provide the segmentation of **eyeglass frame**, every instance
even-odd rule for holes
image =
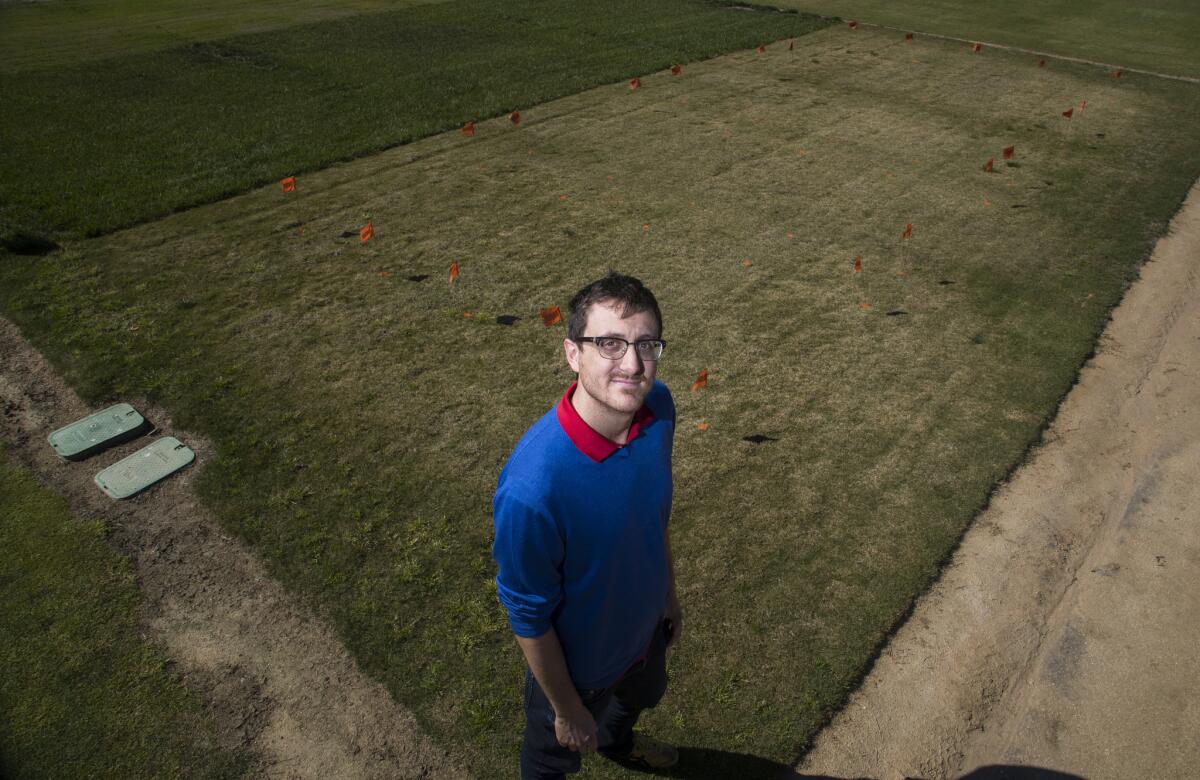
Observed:
[[[631,341],[615,336],[581,336],[571,340],[578,343],[587,342],[595,344],[601,357],[611,360],[622,360],[631,345],[635,345],[635,355],[644,362],[658,362],[668,342],[660,338]],[[603,340],[613,340],[622,342],[624,347],[620,354],[612,357],[606,356],[598,343]],[[636,345],[643,343],[649,344],[657,343],[662,345],[655,357],[649,358],[642,356]]]

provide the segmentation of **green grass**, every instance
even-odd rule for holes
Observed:
[[[1021,53],[966,57],[958,44],[834,27],[757,55],[751,50],[646,78],[636,93],[621,82],[539,106],[515,129],[502,117],[482,124],[473,140],[451,132],[303,177],[290,196],[271,186],[39,258],[9,258],[0,268],[0,305],[89,399],[148,396],[170,407],[177,425],[209,435],[220,452],[201,477],[202,496],[292,590],[327,612],[360,662],[482,777],[511,776],[520,732],[520,660],[492,588],[490,498],[499,469],[521,432],[558,397],[570,377],[561,355],[561,329],[544,330],[535,316],[611,266],[642,277],[661,297],[671,348],[660,369],[679,403],[673,536],[689,632],[672,660],[672,691],[649,725],[681,744],[789,762],[838,706],[888,632],[931,579],[995,484],[1018,462],[1073,381],[1115,303],[1200,170],[1200,91],[1191,84],[1148,78],[1111,79],[1102,68],[1065,64],[1040,71]],[[339,236],[371,219],[377,236],[365,246]],[[987,175],[981,164],[1013,143],[1018,156]],[[686,391],[699,369],[710,369],[709,388]],[[1086,98],[1089,107],[1068,122],[1058,112]],[[779,439],[756,447],[741,438],[755,432]],[[452,287],[444,275],[455,259],[463,273]],[[495,323],[501,313],[523,318],[509,328]],[[615,775],[593,761],[589,773]]]
[[[700,0],[675,0],[652,4],[631,0],[603,4],[523,0],[456,0],[316,23],[53,70],[0,74],[5,106],[0,123],[0,231],[89,237],[197,204],[213,201],[290,174],[307,171],[515,109],[524,109],[579,90],[817,28],[825,22],[797,14],[737,12]]]
[[[1192,0],[1140,0],[1134,3],[1121,0],[1022,0],[1018,2],[963,2],[959,0],[907,0],[901,3],[890,0],[769,0],[772,5],[918,31],[1001,44],[1186,77],[1200,78],[1200,7]]]
[[[325,22],[357,14],[441,1],[437,0],[257,0],[251,4],[240,0],[156,0],[152,4],[141,0],[46,0],[39,2],[0,2],[0,72],[8,73],[55,68],[137,53],[177,47],[184,44],[220,39],[243,33],[269,31],[311,22]]]
[[[108,548],[102,523],[74,518],[62,500],[35,482],[0,446],[0,660],[0,776],[14,779],[25,777],[181,777],[214,778],[240,776],[245,758],[218,749],[212,723],[204,714],[199,701],[168,668],[161,650],[140,640],[136,613],[140,597],[129,562]]]

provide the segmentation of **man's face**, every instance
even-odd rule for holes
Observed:
[[[564,346],[568,362],[579,375],[579,386],[590,398],[581,400],[590,405],[595,404],[617,414],[631,414],[639,409],[652,386],[656,373],[657,361],[643,361],[631,344],[622,357],[614,360],[603,357],[594,343],[584,342],[579,344],[567,339]],[[659,325],[652,312],[644,311],[622,318],[618,309],[614,309],[611,302],[599,302],[590,307],[583,335],[591,337],[618,337],[631,342],[643,339],[656,339],[660,337]]]

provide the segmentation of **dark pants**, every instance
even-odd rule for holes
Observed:
[[[598,729],[598,752],[608,757],[619,759],[628,755],[633,748],[633,728],[642,711],[658,704],[666,690],[666,624],[660,623],[654,634],[645,659],[637,664],[610,688],[578,691],[581,699],[596,721]],[[523,780],[560,780],[565,774],[579,772],[582,755],[558,744],[554,725],[555,711],[532,674],[527,668],[524,697],[526,726],[520,759]]]

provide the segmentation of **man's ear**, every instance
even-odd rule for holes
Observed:
[[[563,344],[564,352],[568,363],[573,371],[579,373],[579,344],[573,341],[569,338],[565,338]]]

